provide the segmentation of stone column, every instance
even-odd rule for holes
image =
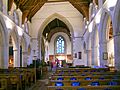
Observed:
[[[22,67],[27,67],[27,60],[28,58],[27,51],[23,51],[25,52],[22,52]]]
[[[120,71],[120,35],[119,34],[114,36],[114,41],[115,53],[115,66],[116,70]]]
[[[92,56],[91,50],[86,50],[87,56],[87,65],[90,66],[91,66],[91,56],[92,58],[91,54]]]
[[[13,52],[14,50],[14,67],[20,67],[20,53],[18,49],[14,49]]]
[[[37,59],[39,56],[38,46],[38,42],[37,38],[32,38],[32,50],[36,52],[32,54],[34,55],[32,56],[36,56]],[[41,51],[40,50],[40,52],[41,52]]]
[[[107,51],[107,41],[105,42],[100,42],[100,50],[99,48],[100,56],[100,66],[103,66],[108,65],[108,60],[104,60],[103,57],[103,53],[105,52],[109,53]]]
[[[97,66],[98,66],[98,57],[97,59],[98,55],[98,47],[97,46],[93,46],[92,49],[92,58],[91,62],[92,60],[91,64]]]

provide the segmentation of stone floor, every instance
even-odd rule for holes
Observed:
[[[43,78],[42,76],[42,79],[36,81],[36,84],[32,85],[28,90],[47,90],[46,84],[47,86],[48,83],[48,79],[50,75],[51,77],[51,74],[53,73],[49,72],[45,74]]]

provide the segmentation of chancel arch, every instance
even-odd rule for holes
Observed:
[[[59,25],[63,25],[63,27],[67,27],[67,30],[63,30],[62,32],[65,32],[66,34],[67,30],[69,30],[69,33],[67,33],[67,34],[69,34],[69,36],[71,40],[71,47],[73,47],[73,37],[74,37],[74,32],[73,32],[73,29],[72,26],[69,21],[63,16],[56,13],[48,17],[42,24],[39,30],[39,32],[38,32],[38,46],[39,46],[39,50],[41,50],[41,46],[40,43],[41,43],[41,37],[42,35],[40,35],[44,33],[44,31],[46,28],[49,29],[50,27],[49,27],[50,26],[49,23],[51,23],[53,21],[55,22],[55,27],[52,28],[55,28],[57,24],[57,27],[59,27]],[[47,32],[46,34],[44,34],[44,37],[46,37]],[[58,28],[57,32],[60,32]],[[71,51],[73,53],[73,50],[72,50],[73,48],[72,48]],[[48,35],[48,37],[50,37],[51,38],[51,36]],[[41,54],[38,55],[41,57]],[[55,33],[52,33],[51,35]],[[61,22],[59,23],[59,22]],[[63,24],[63,23],[65,23]],[[62,27],[60,26],[60,27]],[[62,23],[62,24],[61,23]],[[48,26],[47,25],[48,25]],[[46,27],[47,26],[47,27]],[[62,30],[62,29],[61,29]],[[51,33],[51,32],[50,32]],[[56,32],[55,32],[56,33]]]

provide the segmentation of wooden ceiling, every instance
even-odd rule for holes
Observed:
[[[13,2],[15,2],[17,6],[17,8],[21,8],[19,9],[23,12],[22,19],[22,23],[24,23],[26,16],[28,20],[32,20],[31,19],[40,8],[47,2],[47,3],[56,2],[64,1],[68,1],[82,14],[84,14],[82,15],[88,19],[89,13],[89,3],[92,1],[90,0],[7,0],[9,1],[8,4],[8,9],[10,12]]]

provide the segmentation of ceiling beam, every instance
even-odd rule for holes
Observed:
[[[29,10],[27,10],[23,12],[22,17],[22,24],[24,24],[25,20],[25,19],[28,15],[29,14]]]
[[[40,2],[35,5],[34,8],[31,9],[29,13],[28,20],[30,20],[36,13],[47,1],[42,1],[44,2]]]

